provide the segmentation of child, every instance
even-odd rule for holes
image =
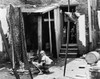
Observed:
[[[41,62],[40,63],[36,62],[32,62],[38,69],[40,72],[39,74],[48,73],[49,73],[49,69],[53,61],[53,60],[50,59],[45,53],[45,51],[41,50],[43,51],[40,51],[41,58]]]
[[[39,68],[40,68],[43,73],[49,73],[49,69],[53,61],[54,60],[52,60],[44,53],[46,52],[42,50],[40,53],[41,57],[41,60]]]

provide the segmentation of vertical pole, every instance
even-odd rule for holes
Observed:
[[[59,8],[55,9],[54,10],[54,22],[55,32],[56,44],[57,56],[57,58],[59,58],[60,46],[60,26],[61,28],[60,23],[61,25],[60,20],[60,12]]]
[[[39,59],[38,61],[39,63],[41,58],[40,57],[40,52],[42,49],[42,16],[38,16],[38,47]]]
[[[66,50],[65,60],[64,69],[64,74],[63,75],[65,76],[66,69],[67,59],[68,48],[69,40],[69,35],[70,25],[70,21],[68,20],[67,33],[67,37]],[[68,12],[70,12],[70,0],[68,0]]]
[[[38,19],[38,49],[41,50],[42,50],[42,16],[39,16]]]
[[[92,42],[92,32],[91,19],[91,9],[90,0],[88,0],[88,14],[89,26],[89,41]]]
[[[12,65],[14,70],[15,67],[15,63],[14,60],[15,62],[14,57],[15,59],[14,54],[14,47],[12,42]],[[12,41],[14,41],[13,39]],[[13,38],[13,37],[12,36],[12,38]]]
[[[49,22],[48,20],[49,24],[49,35],[50,39],[49,37],[50,41],[50,53],[52,56],[52,43],[51,30],[51,25],[50,16],[50,12],[48,12],[48,16]]]

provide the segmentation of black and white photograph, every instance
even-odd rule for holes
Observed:
[[[100,79],[100,22],[100,0],[0,0],[0,79]]]

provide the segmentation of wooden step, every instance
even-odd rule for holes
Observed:
[[[67,56],[69,58],[76,58],[77,57],[77,53],[68,53]],[[59,56],[63,58],[65,57],[66,53],[60,53]]]
[[[77,55],[77,53],[73,52],[75,53],[68,53],[68,55]],[[62,54],[67,54],[65,53],[59,53]]]
[[[70,44],[67,46],[79,46],[76,44]],[[62,44],[62,46],[66,46],[66,44]]]
[[[78,45],[76,44],[69,44],[68,46],[69,48],[72,47],[70,48],[74,47],[78,47]],[[66,48],[66,44],[62,44],[61,47],[62,48]]]
[[[68,53],[77,53],[79,51],[77,50],[68,50]],[[60,53],[66,53],[66,50],[60,50]]]
[[[78,48],[68,48],[68,51],[78,51]],[[59,50],[63,51],[62,50],[66,51],[66,48],[62,48]]]
[[[69,44],[68,47],[68,57],[70,58],[77,57],[78,51],[78,45],[76,44]],[[62,44],[61,49],[60,47],[60,52],[59,56],[61,57],[65,57],[66,53],[66,44]]]

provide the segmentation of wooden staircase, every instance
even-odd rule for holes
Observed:
[[[68,48],[68,52],[67,57],[70,58],[76,58],[78,55],[78,45],[76,44],[69,44]],[[62,44],[60,51],[60,52],[59,56],[61,57],[65,57],[66,51],[66,44]]]

